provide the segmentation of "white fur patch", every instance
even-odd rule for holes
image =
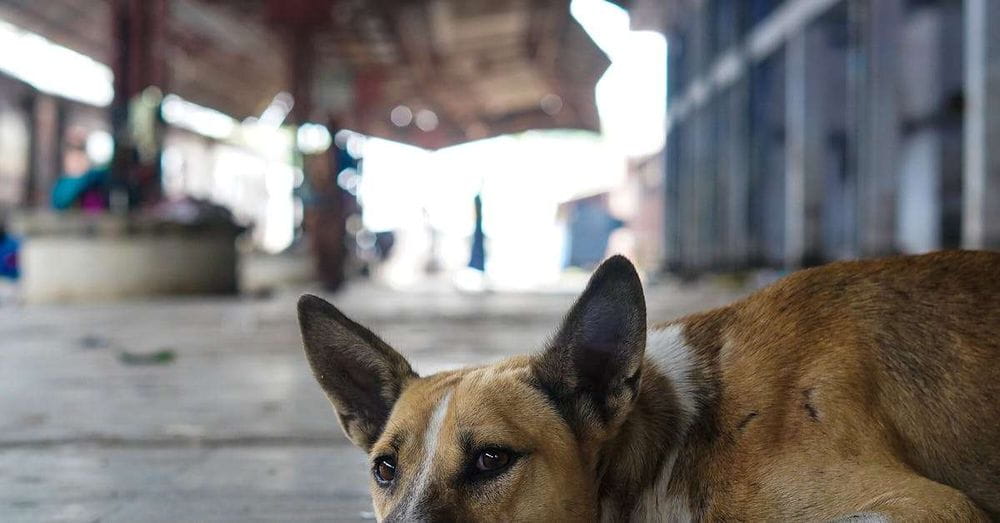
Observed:
[[[659,330],[650,330],[647,335],[646,358],[665,376],[669,379],[677,395],[679,404],[688,421],[694,418],[697,409],[696,392],[692,378],[692,374],[695,368],[695,362],[683,333],[684,324],[673,324]]]
[[[697,411],[698,406],[695,387],[692,377],[696,364],[684,336],[682,324],[674,324],[661,329],[649,331],[647,337],[646,357],[670,382],[676,393],[678,402],[683,414],[682,426],[677,428],[682,432],[686,432]],[[678,522],[691,521],[693,517],[689,509],[689,501],[686,490],[682,487],[675,487],[675,491],[670,491],[670,481],[679,450],[675,449],[671,452],[666,461],[656,484],[644,491],[630,519],[634,521],[674,521]]]
[[[633,510],[630,514],[621,514],[614,509],[614,500],[607,500],[602,508],[602,522],[607,523],[622,521],[649,522],[656,522],[660,521],[675,523],[691,522],[694,518],[689,508],[689,502],[686,488],[679,488],[674,492],[668,491],[671,477],[671,472],[678,456],[678,451],[674,449],[668,457],[664,465],[664,469],[656,483],[644,491]]]
[[[405,512],[413,515],[417,505],[424,497],[429,486],[434,464],[434,459],[438,446],[439,435],[451,398],[451,390],[437,403],[432,411],[423,439],[423,460],[412,487],[409,498],[410,504]]]
[[[639,501],[629,519],[631,521],[654,521],[687,522],[694,520],[689,508],[690,501],[685,487],[673,492],[668,491],[671,478],[671,473],[678,456],[678,450],[673,450],[667,460],[661,475],[655,485],[644,491]]]

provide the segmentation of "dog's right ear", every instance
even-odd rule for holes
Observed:
[[[342,427],[351,441],[367,452],[380,436],[392,408],[407,381],[416,377],[406,359],[370,331],[348,318],[335,307],[321,298],[304,294],[298,301],[298,316],[306,354],[314,375],[336,410]]]
[[[622,256],[612,256],[595,271],[586,288],[565,317],[563,324],[545,352],[534,359],[533,370],[539,385],[555,403],[569,423],[580,435],[589,434],[597,438],[609,436],[623,421],[630,411],[638,394],[641,377],[641,369],[646,343],[646,307],[641,281],[633,264]]]

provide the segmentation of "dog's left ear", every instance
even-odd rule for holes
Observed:
[[[540,385],[555,402],[563,415],[580,436],[596,428],[600,432],[616,428],[628,413],[638,394],[641,370],[646,341],[646,307],[640,279],[632,263],[622,256],[614,256],[605,261],[592,276],[585,290],[571,309],[549,347],[534,363],[533,371]]]
[[[392,408],[408,380],[417,377],[404,357],[369,330],[348,318],[331,304],[315,296],[303,295],[298,302],[298,315],[307,358],[315,376],[336,410],[343,430],[356,445],[368,451],[381,434]]]

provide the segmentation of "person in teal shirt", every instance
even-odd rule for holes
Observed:
[[[77,205],[86,212],[100,212],[108,209],[108,199],[110,171],[107,167],[91,168],[79,176],[74,177],[65,175],[61,176],[52,189],[51,198],[51,203],[54,208],[60,210],[65,210]]]

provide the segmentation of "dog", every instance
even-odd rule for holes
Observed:
[[[728,306],[648,327],[642,284],[632,264],[622,256],[611,257],[599,267],[544,350],[484,366],[418,376],[401,354],[322,299],[307,295],[299,299],[298,312],[307,359],[349,439],[370,455],[370,488],[377,518],[382,521],[985,521],[1000,519],[1000,254],[960,251],[868,261],[841,262],[797,272]]]

